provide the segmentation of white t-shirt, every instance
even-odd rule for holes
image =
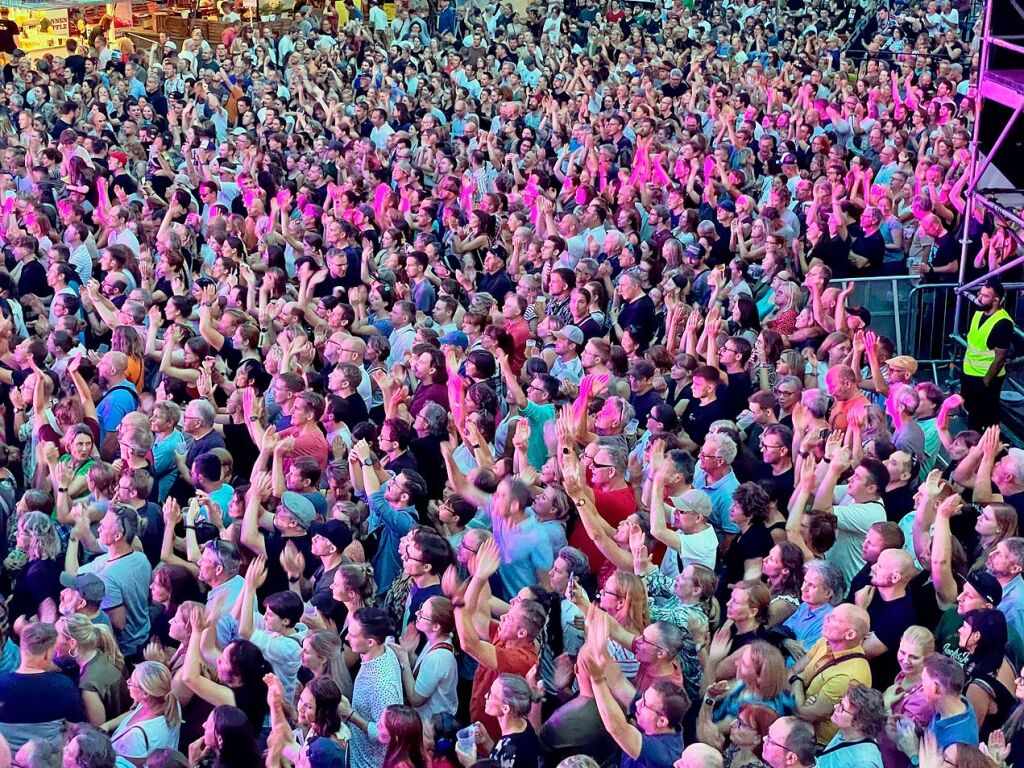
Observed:
[[[417,695],[428,698],[425,703],[415,708],[424,722],[435,714],[447,712],[452,713],[458,709],[457,687],[458,677],[457,663],[453,651],[443,647],[436,647],[420,657],[415,676],[415,691]]]
[[[111,743],[115,751],[117,768],[135,768],[130,759],[146,758],[158,749],[177,749],[180,735],[180,724],[173,727],[168,726],[166,718],[162,716],[127,725],[141,705],[131,709],[111,736]]]
[[[838,521],[835,543],[825,555],[825,560],[840,569],[849,584],[865,563],[862,553],[862,545],[868,530],[873,524],[886,521],[886,512],[882,502],[878,500],[859,504],[846,495],[846,486],[838,486],[834,495],[835,505],[833,509]]]
[[[678,556],[682,563],[682,567],[693,564],[699,564],[715,570],[717,553],[719,544],[717,536],[713,527],[709,525],[703,531],[693,534],[686,534],[680,531],[675,531],[680,543],[680,548],[678,552]]]

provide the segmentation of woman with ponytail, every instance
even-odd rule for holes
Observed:
[[[129,702],[129,692],[123,676],[124,659],[110,630],[104,625],[96,624],[82,614],[72,614],[61,618],[56,622],[57,638],[57,654],[76,663],[79,670],[79,683],[89,722],[94,725],[100,726],[125,711]]]
[[[170,670],[161,662],[145,661],[136,667],[129,681],[128,688],[135,706],[122,716],[105,724],[107,730],[113,729],[111,742],[118,757],[118,763],[128,762],[135,766],[142,766],[151,753],[159,749],[178,749],[181,724],[181,710],[177,699],[172,690],[172,676]]]

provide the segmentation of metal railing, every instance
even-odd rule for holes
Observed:
[[[963,355],[954,338],[955,304],[955,285],[922,283],[917,276],[887,276],[851,279],[854,289],[850,299],[851,303],[865,307],[871,312],[871,329],[895,342],[896,354],[913,356],[920,366],[928,368],[934,381],[945,386],[951,379],[950,366]],[[1024,315],[1024,300],[1020,309]]]

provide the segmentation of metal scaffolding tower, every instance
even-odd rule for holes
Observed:
[[[966,282],[969,224],[979,207],[995,216],[1011,222],[1024,232],[1024,220],[1019,209],[1014,209],[1011,199],[1019,199],[1024,192],[1024,188],[981,186],[985,173],[997,159],[1005,141],[1012,134],[1024,109],[1024,8],[1018,0],[987,0],[984,4],[984,13],[979,61],[978,89],[971,147],[971,160],[967,171],[969,178],[966,188],[966,203],[954,325],[954,332],[959,334],[966,301],[970,301],[977,287],[990,277],[1003,273],[1024,262],[1024,237],[1012,227],[1008,230],[1021,248],[1021,255],[976,279]],[[984,109],[987,103],[1004,106],[1012,111],[991,147],[984,154],[980,150],[982,120],[1002,119],[990,109]],[[1001,159],[1019,163],[1019,158],[1002,157]]]

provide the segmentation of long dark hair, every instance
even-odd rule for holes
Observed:
[[[544,635],[547,647],[551,650],[553,657],[561,655],[564,650],[564,641],[561,620],[561,595],[538,586],[531,586],[530,590],[534,595],[536,602],[542,606],[547,614],[547,618]]]
[[[1005,615],[997,609],[980,609],[971,611],[964,615],[964,624],[969,626],[972,632],[979,632],[979,637],[976,648],[971,654],[964,668],[968,680],[989,674],[994,675],[999,669],[1003,662],[1008,641],[1008,631]]]
[[[216,751],[213,768],[248,768],[261,763],[261,756],[256,747],[256,734],[248,717],[240,708],[228,705],[220,705],[213,710],[214,729],[221,742]]]
[[[422,722],[417,711],[405,705],[388,705],[381,714],[389,736],[382,765],[385,768],[396,768],[407,765],[417,768],[426,768],[427,763],[422,744]]]
[[[230,658],[232,673],[241,686],[263,686],[265,692],[264,676],[272,671],[261,650],[249,640],[239,638],[232,641],[228,646],[233,648]]]
[[[335,681],[328,677],[319,677],[314,679],[306,686],[315,701],[315,714],[311,729],[312,733],[319,736],[331,737],[339,731],[341,724],[341,718],[338,712],[338,707],[342,697],[341,689]]]

